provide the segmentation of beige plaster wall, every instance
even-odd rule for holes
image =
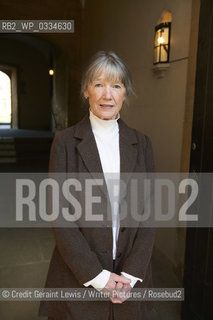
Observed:
[[[191,0],[152,0],[148,1],[134,0],[108,0],[101,1],[93,0],[86,2],[85,13],[85,41],[84,54],[86,58],[98,50],[102,49],[107,50],[113,50],[119,54],[127,63],[132,73],[137,97],[132,99],[129,107],[123,114],[123,118],[132,126],[149,135],[152,139],[155,155],[157,170],[164,171],[179,171],[180,167],[183,119],[184,115],[189,44],[191,13]],[[154,28],[158,21],[164,9],[169,9],[173,14],[171,45],[171,61],[184,58],[184,60],[170,63],[170,67],[164,79],[157,79],[153,73],[153,48]]]

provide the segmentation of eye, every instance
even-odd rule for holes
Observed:
[[[114,87],[113,88],[117,89],[121,89],[121,85],[117,84],[116,84],[112,86]]]
[[[95,87],[102,87],[102,84],[98,83],[97,84],[96,82]]]

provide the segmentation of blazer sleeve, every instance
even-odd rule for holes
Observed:
[[[140,224],[137,230],[134,241],[132,249],[130,253],[125,260],[123,266],[122,271],[144,280],[146,276],[146,272],[151,258],[155,235],[155,229],[152,227],[143,227],[143,224]],[[150,139],[145,135],[142,143],[143,147],[143,151],[145,159],[146,169],[147,173],[152,176],[154,171],[154,164],[152,147]]]
[[[57,222],[53,224],[53,230],[56,242],[56,246],[66,265],[70,270],[81,285],[97,276],[103,269],[98,259],[96,254],[92,251],[87,241],[80,230],[76,224],[72,223],[72,226],[66,227],[57,227]],[[59,133],[56,135],[51,148],[49,169],[50,175],[53,173],[65,173],[67,169],[66,145],[63,139],[63,134]]]

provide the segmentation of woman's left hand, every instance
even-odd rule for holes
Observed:
[[[132,288],[130,284],[125,284],[121,282],[117,282],[115,287],[113,291],[113,297],[111,299],[112,303],[122,303],[128,299],[129,298],[129,294]]]

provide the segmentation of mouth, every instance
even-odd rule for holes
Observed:
[[[100,104],[100,107],[105,109],[109,109],[113,107],[113,105],[109,104]]]

